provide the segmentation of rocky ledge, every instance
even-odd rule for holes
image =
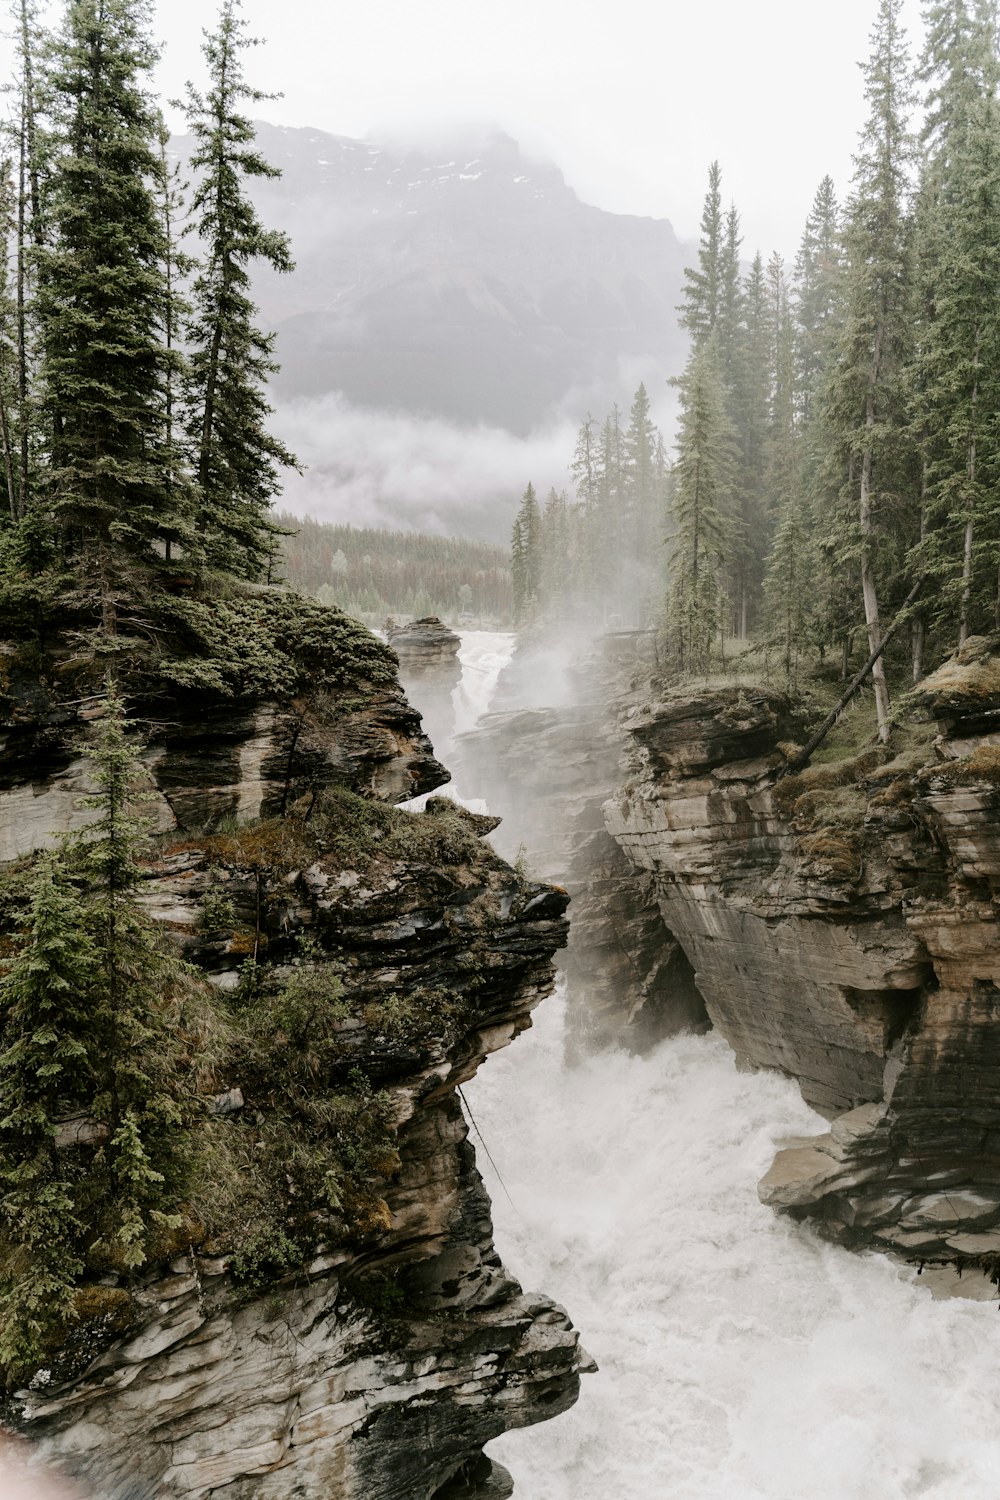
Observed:
[[[418,704],[425,723],[441,753],[447,753],[453,733],[454,719],[452,696],[461,679],[461,666],[458,656],[461,645],[461,638],[434,615],[400,625],[388,624],[387,639],[398,657],[400,682],[411,701]]]
[[[797,704],[778,692],[733,689],[696,696],[673,693],[645,709],[630,708],[625,724],[633,744],[631,778],[605,809],[608,828],[637,870],[652,877],[669,943],[678,942],[691,962],[711,1019],[746,1065],[777,1068],[799,1081],[804,1097],[832,1121],[829,1133],[786,1144],[760,1186],[764,1202],[815,1222],[845,1243],[879,1245],[918,1259],[972,1262],[994,1273],[1000,1263],[1000,674],[988,642],[977,641],[925,682],[918,697],[927,726],[907,753],[869,749],[854,758],[782,775],[804,727]]]
[[[64,1471],[81,1477],[103,1496],[214,1497],[218,1500],[453,1500],[507,1496],[511,1482],[481,1451],[500,1432],[554,1416],[574,1401],[585,1360],[566,1314],[544,1297],[524,1295],[493,1248],[490,1215],[456,1091],[488,1055],[516,1038],[551,985],[553,952],[565,941],[565,893],[521,878],[480,840],[496,824],[434,798],[419,815],[386,804],[447,780],[378,653],[365,669],[364,650],[348,684],[305,676],[286,694],[221,691],[200,675],[186,693],[138,685],[132,704],[148,726],[146,803],[157,833],[145,864],[140,900],[217,996],[269,1016],[265,1053],[225,1051],[204,1099],[214,1161],[199,1199],[187,1204],[173,1250],[131,1274],[108,1271],[81,1293],[79,1328],[8,1404],[6,1417]],[[6,671],[7,725],[0,770],[8,858],[87,821],[88,769],[79,752],[103,711],[99,690],[68,694],[57,672],[33,683],[14,652]],[[322,1213],[310,1205],[310,1185],[328,1160],[342,1174]],[[85,1155],[96,1133],[74,1118],[56,1145]],[[212,1227],[221,1197],[240,1233]]]

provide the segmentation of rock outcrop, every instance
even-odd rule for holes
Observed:
[[[705,1009],[681,945],[664,933],[653,879],[639,874],[606,829],[602,805],[621,783],[629,739],[621,722],[627,708],[646,693],[655,650],[652,632],[620,632],[602,637],[585,653],[536,640],[523,643],[501,676],[492,710],[473,732],[458,738],[452,763],[462,785],[488,788],[490,805],[504,820],[494,842],[509,859],[521,855],[526,865],[565,886],[572,898],[572,921],[567,951],[561,962],[574,991],[574,1044],[587,1049],[620,1043],[639,1049],[670,1033],[707,1026]]]
[[[565,939],[565,893],[520,877],[479,840],[496,824],[437,798],[419,815],[385,806],[445,782],[414,712],[391,682],[359,672],[347,688],[261,697],[197,690],[133,703],[149,725],[147,805],[159,834],[145,867],[141,902],[222,995],[237,988],[248,956],[276,983],[302,966],[333,975],[324,1067],[333,1083],[366,1090],[390,1139],[376,1170],[330,1216],[305,1265],[248,1264],[248,1252],[194,1224],[174,1256],[131,1275],[110,1273],[90,1290],[94,1313],[10,1405],[6,1415],[63,1470],[83,1477],[108,1500],[133,1494],[225,1500],[418,1500],[509,1495],[510,1481],[482,1455],[483,1445],[505,1430],[555,1415],[574,1401],[585,1358],[565,1313],[544,1297],[524,1295],[493,1249],[489,1210],[456,1092],[489,1054],[516,1038],[551,985],[553,954]],[[0,810],[11,858],[87,820],[88,764],[79,751],[103,706],[98,693],[74,703],[47,682],[28,693],[25,673],[8,670],[5,740],[0,751]],[[220,1152],[235,1131],[248,1160],[265,1144],[281,1082],[237,1057],[207,1103]],[[67,1123],[66,1148],[85,1145],[87,1121]],[[288,1161],[289,1204],[294,1206],[295,1163]]]
[[[461,680],[461,665],[458,658],[461,638],[434,615],[400,625],[389,625],[386,637],[398,657],[400,682],[409,700],[419,708],[425,727],[442,757],[449,754],[454,728],[453,692]]]
[[[799,1081],[805,1098],[833,1121],[828,1134],[787,1144],[760,1186],[764,1202],[816,1220],[827,1233],[849,1244],[871,1243],[921,1259],[970,1260],[992,1271],[1000,1264],[1000,839],[1000,675],[980,642],[924,683],[921,696],[929,725],[923,744],[893,758],[878,750],[781,778],[789,742],[802,736],[797,706],[781,693],[735,689],[700,695],[672,694],[626,718],[634,749],[631,779],[605,809],[609,830],[642,876],[653,877],[668,943],[679,942],[691,963],[711,1019],[747,1065],[779,1068]]]

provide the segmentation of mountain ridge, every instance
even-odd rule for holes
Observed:
[[[512,138],[497,131],[447,149],[380,144],[305,127],[280,127],[257,121],[257,146],[283,176],[253,183],[255,200],[265,222],[288,230],[297,267],[294,275],[257,274],[254,289],[265,325],[276,329],[280,371],[272,385],[278,402],[339,391],[353,404],[463,423],[485,423],[523,435],[557,415],[583,416],[589,404],[600,410],[644,379],[654,384],[679,370],[686,342],[675,324],[683,267],[690,254],[666,220],[615,214],[581,202],[557,166],[529,158]],[[189,136],[172,142],[179,155],[190,153]]]

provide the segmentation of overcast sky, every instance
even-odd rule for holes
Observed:
[[[696,234],[708,161],[720,159],[726,194],[742,210],[747,255],[758,249],[793,255],[818,179],[828,170],[843,190],[863,109],[858,59],[865,55],[878,0],[628,0],[505,0],[488,6],[479,0],[244,0],[244,15],[266,43],[251,58],[252,77],[263,87],[283,91],[284,99],[260,106],[261,117],[358,136],[452,127],[463,121],[496,122],[534,151],[555,161],[584,200],[615,211],[668,217],[685,238]],[[200,74],[199,37],[214,12],[210,3],[160,0],[156,26],[167,45],[161,72],[165,93],[178,91],[186,77]],[[907,0],[906,15],[912,38],[919,27],[919,0]]]

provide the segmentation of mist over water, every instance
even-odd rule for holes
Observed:
[[[607,1052],[571,1069],[564,1062],[566,1015],[574,1000],[563,986],[535,1012],[535,1028],[486,1065],[464,1091],[504,1183],[479,1148],[480,1167],[493,1200],[498,1249],[527,1289],[543,1290],[565,1304],[601,1371],[584,1379],[579,1405],[551,1423],[504,1436],[488,1450],[515,1474],[517,1500],[980,1500],[1000,1491],[1000,1320],[991,1301],[934,1300],[924,1279],[881,1256],[840,1250],[760,1205],[755,1188],[783,1135],[821,1133],[826,1124],[803,1103],[796,1085],[775,1075],[737,1073],[731,1051],[718,1036],[677,1038],[643,1058]],[[463,652],[470,698],[481,651],[497,648],[467,640]]]

